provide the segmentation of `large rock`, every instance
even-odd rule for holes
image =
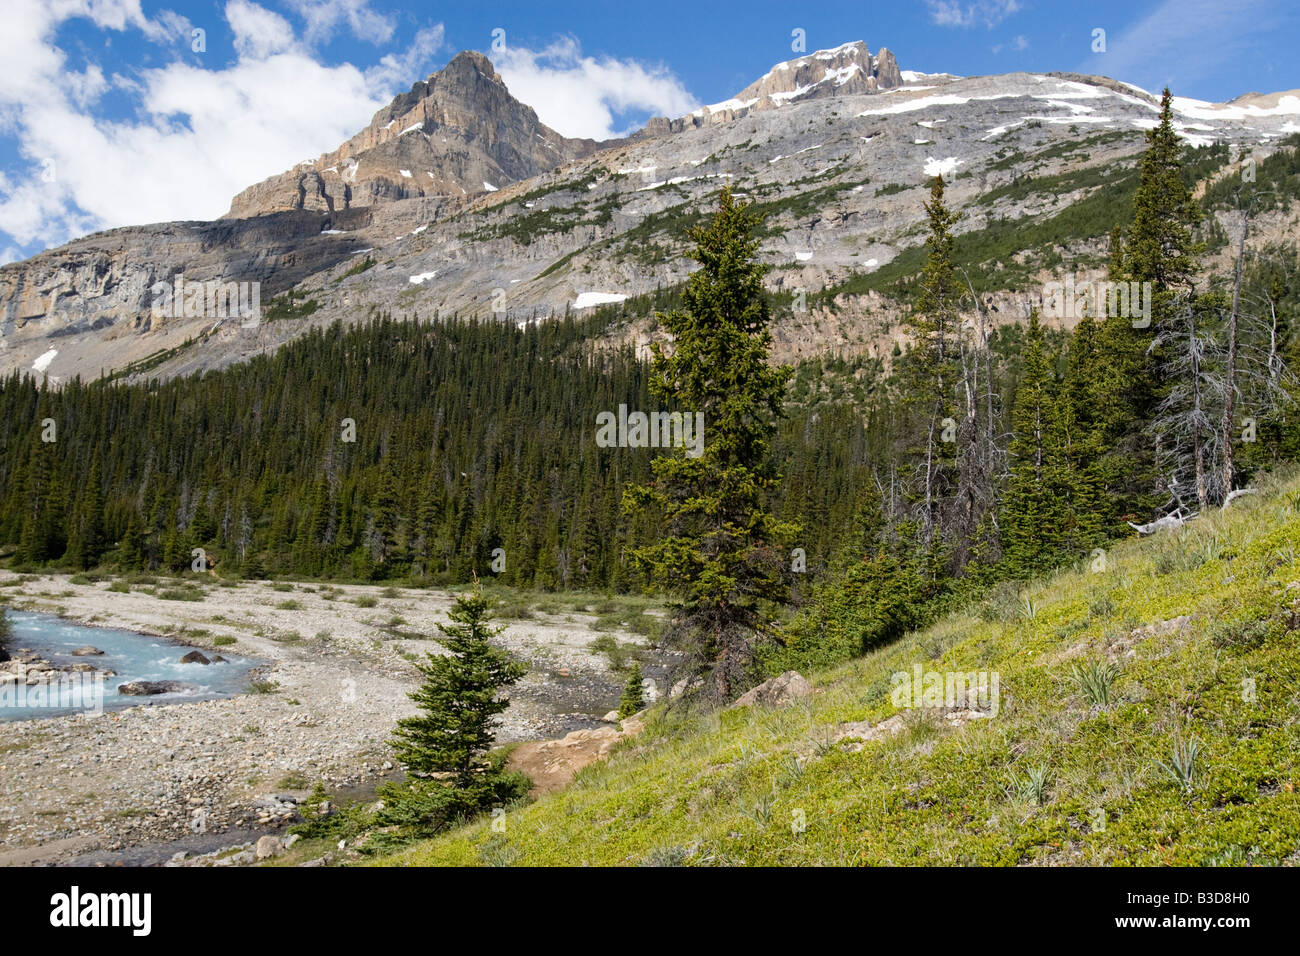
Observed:
[[[808,696],[812,693],[812,686],[797,671],[787,671],[749,690],[734,702],[733,707],[761,705],[766,706],[781,706],[794,700]]]
[[[198,650],[194,650],[184,655],[180,658],[180,663],[195,663],[205,665],[212,663],[207,657]]]
[[[195,685],[183,682],[170,680],[160,681],[137,680],[118,685],[118,694],[130,696],[148,696],[186,691],[197,689]]]
[[[262,860],[278,856],[284,852],[284,847],[280,839],[274,836],[268,835],[258,839],[255,848],[255,855],[257,860]]]
[[[100,656],[104,654],[104,651],[89,645],[72,650],[72,656]]]

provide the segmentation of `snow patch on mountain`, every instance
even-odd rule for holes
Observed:
[[[33,363],[32,367],[35,372],[40,373],[44,373],[58,354],[58,350],[52,348],[37,358]]]
[[[955,173],[957,166],[965,162],[955,157],[948,157],[943,159],[927,158],[922,171],[929,177],[939,176],[946,177]]]
[[[573,302],[573,308],[580,309],[606,304],[618,303],[624,301],[629,297],[625,294],[602,292],[581,292]]]

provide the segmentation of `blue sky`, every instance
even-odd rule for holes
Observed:
[[[727,98],[780,61],[797,57],[792,34],[801,29],[809,52],[854,40],[894,50],[902,69],[961,74],[1070,70],[1108,75],[1155,91],[1168,82],[1179,95],[1215,101],[1300,87],[1300,6],[1292,0],[1096,0],[1082,4],[1044,0],[923,0],[876,5],[862,2],[654,2],[439,3],[381,0],[6,0],[0,50],[0,264],[98,229],[162,220],[212,218],[223,214],[236,191],[336,146],[366,124],[375,110],[465,48],[487,52],[516,96],[536,109],[543,120],[566,135],[608,137],[634,130],[651,114],[676,115]],[[1094,52],[1101,30],[1105,52]]]

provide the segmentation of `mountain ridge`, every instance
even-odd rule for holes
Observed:
[[[613,141],[549,140],[534,111],[515,100],[483,54],[467,53],[392,101],[338,151],[244,190],[231,210],[266,206],[263,215],[132,227],[95,234],[0,268],[0,369],[34,369],[56,382],[108,372],[167,377],[221,366],[286,342],[316,324],[362,319],[373,310],[428,317],[455,312],[521,323],[593,302],[615,302],[680,282],[689,270],[680,236],[723,182],[741,183],[769,215],[761,253],[775,268],[768,288],[782,295],[831,289],[885,267],[916,243],[923,218],[917,188],[938,172],[949,178],[951,200],[966,213],[958,230],[986,228],[999,221],[1032,223],[1100,193],[1108,177],[1132,169],[1157,110],[1151,94],[1118,80],[1067,73],[962,77],[897,70],[900,85],[870,90],[866,66],[893,74],[898,64],[857,41],[779,64],[746,88],[779,105],[732,110],[730,116]],[[1265,158],[1300,120],[1300,100],[1279,92],[1234,105],[1175,100],[1178,133],[1191,145],[1234,144]],[[260,281],[271,319],[252,331],[205,316],[159,318],[150,312],[150,288],[179,274],[197,281]],[[861,329],[896,310],[848,303],[849,325],[837,318],[794,316],[777,332],[798,355],[848,348],[869,351],[893,345],[892,335]],[[466,143],[437,193],[416,184],[403,149],[431,158],[443,132]],[[305,187],[349,149],[362,169],[345,194],[341,176],[320,177],[324,190]],[[574,156],[514,181],[474,178],[539,167],[566,148]],[[496,102],[503,112],[468,115],[464,104]],[[1004,316],[1019,315],[1024,292],[1011,289]],[[275,299],[292,289],[299,306]]]

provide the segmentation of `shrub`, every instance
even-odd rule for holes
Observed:
[[[1169,763],[1158,762],[1164,773],[1185,791],[1190,794],[1194,788],[1197,774],[1197,759],[1200,753],[1200,742],[1194,737],[1184,737],[1180,731],[1172,738]]]
[[[1075,664],[1072,670],[1071,679],[1079,693],[1092,705],[1103,708],[1111,704],[1113,683],[1120,673],[1119,667],[1113,663],[1102,661],[1092,661],[1085,664]]]
[[[899,638],[908,630],[919,626],[931,616],[941,585],[922,576],[915,567],[888,556],[879,556],[852,565],[842,576],[816,589],[807,609],[787,626],[784,646],[778,649],[765,648],[762,652],[765,667],[772,675],[787,670],[828,666],[846,661]]]

